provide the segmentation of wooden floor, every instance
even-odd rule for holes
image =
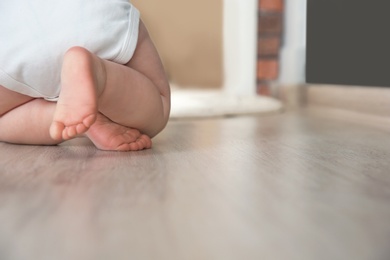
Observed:
[[[87,140],[80,139],[65,143],[58,147],[19,146],[0,143],[0,260],[123,259],[193,260],[266,259],[323,259],[384,260],[390,258],[390,125],[377,119],[370,119],[347,113],[307,110],[276,115],[184,121],[171,121],[165,131],[154,139],[154,149],[140,152],[122,153],[97,151]]]

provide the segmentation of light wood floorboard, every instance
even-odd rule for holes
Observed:
[[[390,128],[386,121],[375,120],[371,122],[358,115],[334,111],[303,110],[276,115],[182,121],[171,121],[165,131],[154,139],[154,148],[147,151],[124,153],[98,151],[85,139],[74,140],[55,147],[21,146],[0,143],[0,260],[54,259],[137,259],[180,260],[222,259],[303,259],[384,260],[390,257]]]

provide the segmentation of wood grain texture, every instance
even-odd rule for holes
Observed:
[[[148,151],[124,153],[98,151],[85,139],[74,140],[55,147],[21,146],[0,143],[0,260],[47,259],[212,259],[390,259],[390,227],[390,129],[379,124],[363,124],[355,117],[347,114],[318,111],[302,111],[262,117],[246,117],[185,121],[171,121],[165,131],[154,140],[154,148]]]

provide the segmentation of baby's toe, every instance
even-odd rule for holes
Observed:
[[[60,122],[53,121],[51,125],[49,131],[49,133],[52,139],[57,140],[61,140],[62,138],[63,133],[65,126]]]

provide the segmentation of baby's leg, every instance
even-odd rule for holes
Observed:
[[[122,65],[108,61],[102,60],[105,68],[106,76],[106,82],[104,89],[99,97],[99,111],[113,121],[122,125],[137,129],[152,138],[163,129],[168,121],[170,108],[170,90],[168,81],[160,59],[156,49],[142,21],[140,21],[139,36],[137,46],[134,55],[127,65]]]
[[[92,140],[103,140],[99,136],[99,131],[93,131],[87,132],[88,128],[92,127],[98,114],[97,109],[112,122],[130,129],[137,129],[150,137],[154,136],[164,128],[168,120],[170,107],[170,94],[169,85],[161,61],[144,25],[141,20],[139,32],[139,37],[136,50],[130,62],[124,65],[101,59],[83,48],[75,47],[70,50],[65,57],[62,78],[62,88],[50,132],[52,137],[56,139],[68,139],[86,132],[88,137]],[[112,145],[107,142],[99,145],[103,147]]]
[[[105,74],[103,66],[98,58],[82,48],[74,47],[67,51],[64,57],[61,74],[61,90],[50,131],[51,137],[56,140],[66,140],[86,132],[96,119],[97,113],[97,98],[105,83]]]
[[[17,93],[1,86],[0,87],[0,141],[22,144],[33,144],[50,145],[58,143],[53,140],[49,135],[48,131],[47,131],[52,119],[53,114],[50,110],[54,111],[54,105],[43,108],[41,104],[49,102],[39,99],[35,99],[31,97]]]
[[[18,144],[47,145],[53,145],[62,142],[62,140],[53,140],[49,134],[49,130],[56,109],[56,103],[46,101],[42,99],[37,99],[17,93],[0,86],[0,141]],[[151,141],[149,137],[141,133],[136,129],[131,128],[116,124],[103,115],[98,112],[96,121],[86,135],[99,149],[106,150],[132,151],[151,148]]]
[[[0,117],[7,112],[27,102],[32,100],[34,98],[15,92],[10,90],[0,85]]]
[[[56,103],[46,101],[42,99],[34,99],[29,102],[20,105],[9,111],[0,117],[0,141],[18,144],[43,145],[54,145],[63,141],[58,140],[54,140],[50,137],[49,130],[56,107]],[[86,134],[91,140],[97,148],[104,150],[134,151],[149,148],[151,147],[151,141],[149,137],[140,133],[138,130],[125,127],[114,123],[100,113],[97,116],[96,121]]]
[[[49,102],[42,99],[33,99],[30,101],[20,105],[12,109],[0,117],[0,141],[18,144],[43,145],[52,145],[57,144],[61,141],[56,141],[51,138],[49,134],[49,127],[52,121],[55,108],[55,103]]]

